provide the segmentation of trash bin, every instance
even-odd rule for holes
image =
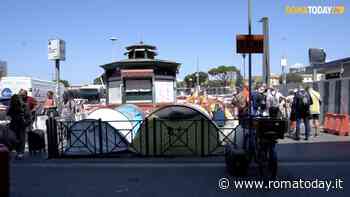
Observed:
[[[9,169],[10,171],[9,164],[10,164],[9,159],[9,151],[7,147],[5,145],[1,144],[0,145],[0,196],[3,197],[9,197],[10,186],[9,182],[10,176]]]

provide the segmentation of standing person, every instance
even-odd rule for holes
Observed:
[[[308,87],[307,90],[311,97],[312,101],[312,105],[310,106],[310,110],[312,122],[312,126],[314,129],[315,130],[314,135],[315,137],[319,135],[319,125],[320,107],[322,102],[321,98],[320,93],[315,90],[311,87]]]
[[[289,118],[291,117],[292,105],[294,99],[295,91],[291,89],[291,90],[288,91],[288,95],[285,100],[286,104],[287,117]]]
[[[63,119],[68,120],[73,120],[75,119],[76,105],[74,101],[73,102],[73,97],[70,93],[66,92],[63,95],[63,102],[61,115]]]
[[[37,104],[37,100],[34,98],[30,96],[28,96],[28,94],[27,90],[21,89],[19,92],[19,96],[21,97],[23,102],[28,106],[30,111],[32,115],[32,118],[36,118],[35,117],[36,110],[38,106]],[[32,121],[34,121],[33,119]]]
[[[262,86],[257,86],[256,90],[252,93],[252,111],[253,115],[258,116],[262,116],[265,114],[266,108],[266,90],[264,85],[260,85]]]
[[[300,87],[294,98],[293,104],[295,108],[296,126],[296,134],[295,138],[296,140],[300,140],[300,129],[301,121],[303,121],[305,126],[305,140],[308,140],[310,131],[310,126],[309,122],[310,114],[310,107],[313,103],[311,98],[308,92],[306,91],[301,87]]]
[[[248,116],[249,100],[249,87],[247,82],[244,82],[243,87],[241,92],[237,94],[236,99],[237,102],[236,103],[232,103],[238,108],[238,115],[239,119],[244,118]]]
[[[10,125],[10,129],[14,131],[16,135],[17,143],[16,148],[17,156],[15,156],[19,159],[22,159],[24,154],[26,137],[26,131],[27,127],[31,124],[32,120],[31,119],[31,114],[28,105],[25,104],[22,100],[20,96],[15,94],[11,98],[10,105],[7,114],[11,119]]]
[[[293,104],[294,98],[297,92],[297,89],[291,89],[290,91],[289,89],[289,94],[286,98],[287,108],[288,118],[290,122],[289,125],[290,129],[289,132],[289,136],[292,137],[292,133],[294,133],[296,128],[296,123],[295,110],[295,106]]]
[[[270,91],[268,92],[266,100],[267,100],[267,108],[269,112],[269,116],[275,118],[279,118],[283,115],[281,115],[280,106],[280,101],[283,97],[281,93],[276,89],[274,88],[270,88]]]
[[[54,93],[52,91],[48,91],[47,93],[47,97],[44,103],[44,113],[47,115],[51,115],[49,114],[53,113],[56,108],[56,103],[54,97]]]

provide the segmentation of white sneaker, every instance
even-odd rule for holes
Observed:
[[[22,154],[17,154],[16,158],[19,159],[23,159],[24,155]]]

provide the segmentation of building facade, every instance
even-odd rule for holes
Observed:
[[[331,61],[321,64],[319,64],[312,66],[310,66],[306,67],[306,73],[313,73],[314,68],[318,74],[323,74],[325,79],[337,79],[350,77],[350,57],[347,57],[349,58],[345,58]]]
[[[125,53],[127,59],[106,64],[101,66],[105,71],[106,90],[107,96],[106,100],[107,104],[141,103],[151,103],[155,104],[162,103],[174,103],[176,98],[176,76],[179,70],[180,64],[175,62],[164,60],[154,59],[157,55],[156,48],[155,46],[145,44],[141,42],[138,44],[126,47],[127,52]]]

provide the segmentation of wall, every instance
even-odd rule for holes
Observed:
[[[339,79],[325,80],[320,82],[320,91],[322,99],[321,114],[321,120],[323,120],[324,116],[324,114],[328,112],[331,113],[349,114],[350,116],[350,88],[350,80],[349,78],[345,78],[343,79]]]
[[[108,94],[108,103],[111,104],[121,104],[122,102],[122,95],[121,88],[122,82],[120,81],[109,81],[108,84],[108,90],[107,88]]]

